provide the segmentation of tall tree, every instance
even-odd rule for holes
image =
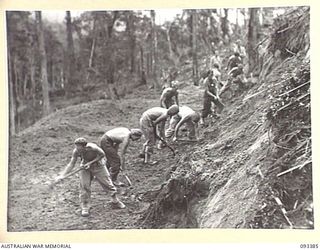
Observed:
[[[10,100],[9,115],[10,119],[9,120],[9,124],[10,130],[9,128],[10,135],[14,135],[16,132],[15,120],[16,108],[16,101],[14,93],[12,77],[11,65],[11,61],[10,50],[8,46],[8,71],[9,89],[9,102]],[[9,47],[9,44],[8,45]]]
[[[258,54],[256,48],[257,43],[258,45],[258,32],[260,27],[259,20],[258,12],[259,8],[250,8],[249,11],[248,33],[247,40],[247,51],[249,62],[249,72],[252,72],[258,64]]]
[[[43,30],[41,11],[37,11],[35,12],[36,16],[37,28],[38,33],[39,45],[39,49],[41,61],[41,80],[42,86],[43,106],[43,115],[45,116],[49,114],[50,112],[49,88],[47,73],[47,60],[45,48],[45,44]]]
[[[223,16],[220,18],[221,22],[221,26],[222,34],[224,40],[226,43],[229,39],[229,35],[228,18],[228,9],[224,8],[223,10],[224,12]]]
[[[158,64],[158,48],[157,36],[155,20],[155,11],[153,10],[151,10],[151,34],[152,52],[152,72],[154,83],[154,89],[159,89],[159,83],[157,78]]]
[[[131,74],[135,72],[135,57],[136,51],[135,53],[136,48],[136,44],[135,25],[135,19],[133,11],[128,11],[124,14],[126,14],[126,29],[128,36],[129,48],[128,52],[130,65],[130,72]]]
[[[67,95],[69,98],[72,94],[76,86],[76,63],[74,45],[72,33],[72,28],[71,15],[70,11],[66,11],[66,20],[67,40],[67,58],[66,56],[67,62],[67,84],[66,89]]]
[[[197,42],[198,44],[197,37],[197,33],[198,19],[197,10],[193,10],[191,11],[192,29],[192,60],[193,62],[192,67],[192,71],[193,81],[194,85],[198,85],[199,78],[198,67],[198,61],[197,57],[198,47]]]

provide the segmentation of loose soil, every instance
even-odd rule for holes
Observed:
[[[10,139],[9,159],[8,232],[23,231],[82,230],[151,228],[178,228],[185,227],[216,228],[249,228],[262,227],[256,217],[259,211],[267,208],[274,209],[271,215],[278,220],[263,226],[269,228],[281,228],[288,227],[277,204],[266,203],[263,197],[268,195],[269,190],[267,174],[268,150],[270,143],[266,118],[267,108],[266,100],[267,92],[243,102],[244,98],[262,90],[265,86],[256,82],[252,88],[234,98],[225,101],[226,106],[220,119],[211,118],[211,124],[205,128],[200,128],[200,140],[196,143],[177,142],[172,144],[176,151],[174,159],[169,149],[156,150],[152,158],[159,162],[154,165],[144,165],[138,155],[142,147],[143,141],[131,142],[126,155],[127,166],[125,172],[132,182],[132,186],[119,188],[120,198],[127,206],[124,210],[112,207],[110,198],[95,180],[92,184],[92,207],[90,216],[85,218],[80,216],[78,178],[77,174],[56,185],[53,190],[48,190],[48,185],[70,160],[74,138],[85,136],[89,141],[97,143],[104,132],[116,126],[135,128],[139,126],[139,118],[144,111],[159,104],[159,93],[141,86],[120,101],[101,99],[71,106],[58,110]],[[180,100],[182,105],[187,105],[197,111],[201,111],[203,87],[194,86],[188,79],[192,77],[187,74],[181,79]],[[305,218],[300,216],[293,220],[294,224],[303,227],[310,226]],[[161,202],[169,199],[163,194],[169,194],[171,203],[165,208]],[[120,174],[120,180],[126,184],[124,175]],[[191,183],[185,180],[196,180]],[[156,211],[164,214],[155,214]]]

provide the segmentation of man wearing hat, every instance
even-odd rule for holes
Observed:
[[[125,205],[118,199],[117,194],[117,190],[111,180],[110,175],[107,169],[106,164],[105,153],[100,147],[93,143],[88,143],[85,138],[77,138],[74,143],[75,147],[72,153],[72,157],[70,161],[66,167],[55,180],[57,182],[65,177],[74,167],[79,157],[81,160],[80,167],[84,169],[79,172],[80,180],[80,204],[82,209],[81,214],[83,216],[89,216],[90,205],[91,187],[91,182],[94,176],[105,191],[110,193],[112,198],[112,203],[119,208],[125,208]]]
[[[105,153],[107,160],[109,166],[108,167],[112,180],[115,185],[122,185],[117,179],[120,170],[125,170],[125,156],[126,150],[129,145],[130,140],[135,141],[140,139],[142,135],[142,131],[139,129],[130,129],[123,127],[118,127],[108,131],[101,137],[100,142],[101,147]],[[119,155],[118,153],[119,150]]]

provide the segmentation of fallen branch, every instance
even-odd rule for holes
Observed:
[[[297,54],[295,53],[294,53],[288,49],[286,47],[285,50],[289,53],[294,56]]]
[[[263,44],[268,38],[269,40],[269,36],[267,36],[257,44],[254,48],[255,51],[257,49],[259,45]]]
[[[244,102],[249,99],[251,99],[251,98],[264,92],[269,89],[279,85],[283,83],[289,79],[285,79],[283,80],[278,83],[273,85],[274,86],[269,86],[266,88],[250,96],[244,98],[243,101]]]
[[[286,92],[279,95],[279,97],[280,97],[287,94],[292,92],[300,88],[309,83],[311,82],[309,81],[306,82],[298,86],[297,87],[290,90]]]
[[[290,226],[292,229],[293,225],[292,223],[287,216],[287,212],[286,209],[285,209],[283,204],[279,198],[274,196],[275,197],[273,197],[276,202],[279,206],[283,215]]]
[[[291,102],[288,104],[282,107],[278,110],[276,111],[278,112],[284,109],[297,102],[298,101],[299,101],[305,97],[311,94],[309,93],[306,94],[296,99],[295,101]]]
[[[182,139],[178,138],[177,141],[182,142],[198,142],[198,140],[194,139]]]
[[[293,210],[288,211],[287,214],[289,214],[289,215],[294,213],[295,212],[299,210],[303,207],[310,197],[311,196],[310,194],[301,202],[302,203],[297,206],[298,200],[296,202]]]
[[[293,167],[278,174],[277,177],[279,177],[292,171],[297,169],[301,169],[310,163],[312,163],[312,160],[309,160],[300,165]]]
[[[307,146],[306,144],[305,150],[304,157],[306,157],[308,153],[309,143],[310,139],[307,140]]]

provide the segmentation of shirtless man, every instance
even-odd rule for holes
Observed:
[[[175,84],[171,86],[173,87],[168,87],[164,89],[161,95],[160,100],[160,107],[166,108],[167,109],[175,103],[176,105],[179,105],[178,94],[177,85]],[[174,103],[173,97],[175,100],[175,102]]]
[[[181,125],[186,124],[189,139],[193,141],[197,141],[198,133],[197,129],[198,127],[198,123],[200,119],[200,115],[189,107],[187,106],[183,106],[179,108],[179,113],[171,118],[170,121],[169,128],[166,130],[165,135],[166,138],[170,138],[174,133],[173,141],[175,141],[178,139],[178,135],[179,129]]]
[[[142,135],[142,131],[139,129],[130,129],[123,127],[118,127],[108,131],[101,137],[100,141],[100,145],[104,152],[106,156],[108,164],[108,169],[110,172],[112,182],[113,181],[114,185],[118,186],[123,185],[117,179],[120,170],[125,170],[125,156],[126,150],[129,144],[130,140],[135,141],[140,139]],[[119,149],[119,154],[117,153]]]
[[[227,67],[227,71],[228,71],[234,68],[235,67],[236,67],[240,64],[242,64],[242,60],[240,56],[239,52],[235,52],[228,60]]]
[[[246,77],[245,77],[242,64],[239,64],[239,65],[231,69],[228,74],[228,78],[227,82],[221,89],[219,94],[221,95],[227,90],[231,88],[232,83],[234,83],[238,84],[238,90],[236,91],[240,92],[244,88],[247,81]],[[233,97],[235,94],[236,93],[232,93]]]
[[[102,149],[93,143],[88,143],[85,138],[79,138],[74,141],[75,147],[72,153],[72,157],[70,161],[66,167],[59,175],[55,180],[57,182],[65,177],[74,167],[79,157],[81,160],[80,167],[84,169],[79,172],[80,180],[80,195],[81,215],[85,217],[89,215],[90,206],[91,186],[91,182],[94,176],[106,192],[110,192],[112,199],[112,203],[116,205],[119,208],[125,208],[125,205],[118,199],[117,194],[117,189],[113,184],[111,180],[110,175],[107,169],[106,164],[105,154]]]
[[[150,154],[153,152],[153,148],[156,142],[156,136],[154,130],[154,126],[158,129],[160,138],[165,138],[165,123],[168,117],[172,118],[171,117],[175,115],[179,112],[179,105],[172,105],[169,109],[158,107],[151,108],[145,111],[142,115],[140,121],[140,127],[143,133],[146,140],[143,146],[144,163],[149,163],[150,158]],[[161,148],[163,143],[160,141],[158,147]]]

